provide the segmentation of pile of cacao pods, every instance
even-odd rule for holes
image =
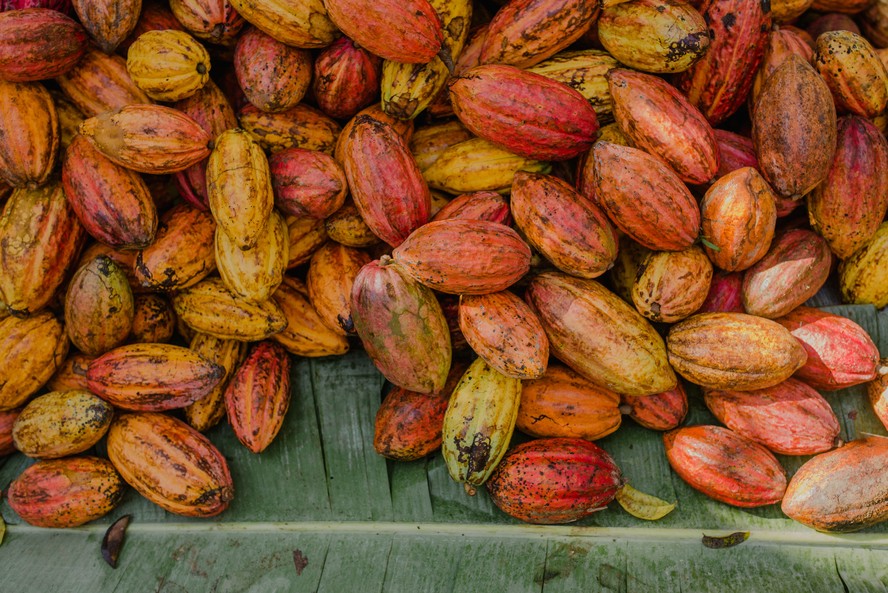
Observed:
[[[787,516],[820,530],[855,530],[888,519],[888,438],[872,437],[841,444],[838,421],[821,391],[868,383],[875,414],[888,426],[888,366],[865,331],[851,320],[803,306],[836,273],[844,302],[888,306],[888,116],[888,2],[881,0],[180,0],[5,0],[0,18],[0,378],[0,455],[17,450],[38,460],[7,488],[8,504],[29,524],[58,527],[82,524],[110,512],[127,484],[171,513],[209,517],[224,511],[235,493],[226,460],[202,433],[226,418],[242,444],[259,454],[276,438],[289,405],[290,356],[340,356],[359,343],[393,387],[378,411],[374,446],[391,459],[419,459],[440,448],[452,477],[470,490],[485,484],[498,507],[524,521],[562,524],[598,511],[625,489],[620,469],[594,441],[617,430],[624,412],[644,427],[662,431],[669,464],[690,485],[716,500],[744,507],[781,503]],[[682,426],[688,403],[683,380],[702,387],[706,404],[723,426]],[[774,454],[814,456],[789,483]],[[536,439],[508,450],[515,427]],[[109,460],[84,454],[105,437]]]

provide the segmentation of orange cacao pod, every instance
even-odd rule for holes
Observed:
[[[888,453],[888,439],[881,436],[869,436],[848,443],[838,449],[816,456],[803,465],[794,475],[787,488],[781,507],[782,511],[791,518],[819,531],[838,532],[857,531],[888,519],[888,478],[883,470],[885,457]]]
[[[119,44],[123,42],[135,27],[141,12],[142,0],[72,0],[73,7],[80,21],[102,50],[106,53],[113,53]]]
[[[0,177],[14,187],[38,187],[46,182],[56,163],[60,138],[57,112],[51,96],[44,86],[36,82],[17,83],[0,80],[0,128],[3,132],[0,142]]]
[[[774,21],[780,23],[785,23],[792,22],[810,8],[814,0],[773,0],[771,3],[771,14]]]
[[[868,41],[859,34],[848,31],[827,31],[817,38],[813,63],[830,88],[837,107],[848,110],[863,117],[871,118],[883,112],[888,104],[888,71]]]
[[[785,315],[815,295],[825,283],[831,268],[832,257],[828,245],[818,234],[802,229],[794,229],[783,232],[775,237],[767,254],[745,272],[742,290],[743,306],[748,313],[772,319]]]
[[[755,74],[749,96],[749,107],[750,115],[754,112],[763,84],[772,73],[787,59],[789,55],[795,54],[810,64],[813,59],[813,44],[809,44],[802,35],[790,28],[782,27],[773,29],[769,34],[768,40],[759,70]],[[772,11],[774,7],[772,3]]]
[[[257,29],[251,28],[239,37],[234,53],[234,69],[239,83],[250,103],[266,112],[279,112],[286,111],[297,105],[305,95],[311,81],[312,69],[311,55],[307,50],[290,47]]]
[[[434,221],[454,218],[476,220],[486,220],[503,224],[508,226],[512,220],[509,203],[500,193],[489,191],[480,191],[463,194],[455,198],[442,207],[433,217]]]
[[[692,487],[709,497],[733,506],[745,508],[763,506],[780,502],[786,489],[786,478],[783,470],[776,458],[764,447],[723,427],[702,425],[681,428],[665,433],[663,437],[668,462],[674,471]]]
[[[620,399],[624,405],[629,406],[628,415],[636,422],[647,429],[662,431],[675,429],[682,423],[688,411],[688,398],[683,384],[680,380],[674,388],[661,393],[645,396],[624,396]]]
[[[0,13],[0,78],[12,82],[26,82],[54,78],[70,70],[82,56],[86,49],[88,38],[85,30],[71,18],[60,12],[44,8],[31,8],[23,10],[14,10]]]
[[[273,335],[271,339],[279,343],[290,353],[304,357],[319,357],[345,354],[349,349],[349,344],[346,338],[328,327],[322,320],[317,311],[308,299],[308,289],[301,281],[285,276],[281,284],[272,296],[274,300],[283,312],[288,322],[287,327],[280,332]]]
[[[307,276],[307,286],[310,300],[326,325],[334,331],[342,335],[354,334],[355,330],[351,312],[351,296],[355,279],[362,267],[371,261],[367,253],[358,249],[347,247],[334,242],[328,242],[314,253],[311,259]]]
[[[495,504],[506,513],[525,522],[541,524],[558,524],[576,521],[604,508],[612,500],[623,483],[622,474],[610,456],[595,444],[582,439],[568,438],[546,438],[520,444],[506,454],[487,482],[487,488]]]
[[[495,222],[475,220],[448,219],[429,223],[416,230],[403,243],[393,250],[392,257],[419,281],[433,289],[450,294],[485,294],[506,289],[527,273],[530,265],[530,249],[515,231],[504,225]]]
[[[119,503],[124,492],[124,483],[112,464],[107,460],[94,457],[70,457],[62,459],[39,461],[26,469],[9,486],[7,497],[10,507],[27,523],[40,527],[64,528],[78,526],[106,515]]]
[[[71,352],[64,360],[56,372],[45,385],[46,389],[52,391],[88,390],[85,376],[87,367],[94,357],[76,352]]]
[[[804,348],[784,327],[771,320],[741,313],[701,313],[670,327],[667,342],[669,361],[673,368],[687,380],[707,388],[745,391],[770,387],[787,379],[806,362],[807,356]]]
[[[340,129],[339,124],[319,110],[300,104],[285,112],[267,113],[250,104],[244,107],[237,113],[240,127],[250,133],[263,149],[271,153],[292,147],[314,150],[332,154]]]
[[[650,324],[633,308],[594,280],[578,279],[559,272],[546,272],[533,278],[530,282],[525,297],[542,323],[548,337],[552,354],[593,383],[619,393],[630,395],[647,395],[668,390],[675,386],[677,380],[668,362],[663,341]]]
[[[361,216],[353,201],[348,200],[344,205],[331,215],[323,222],[324,236],[349,247],[360,248],[367,248],[377,245],[382,242],[372,231]]]
[[[326,221],[309,217],[302,217],[286,216],[285,220],[288,226],[289,244],[287,270],[309,262],[315,251],[328,241],[328,236],[326,226]],[[335,214],[326,220],[332,220]],[[360,218],[357,214],[355,209],[355,215]]]
[[[62,91],[77,108],[87,117],[91,117],[132,104],[151,104],[151,100],[133,81],[126,69],[126,60],[116,55],[109,55],[94,47],[90,47],[79,62],[71,70],[59,77],[57,81]]]
[[[712,276],[712,265],[700,246],[692,246],[686,250],[674,251],[653,252],[645,258],[639,267],[631,293],[632,300],[636,308],[643,316],[654,321],[672,323],[686,318],[697,311],[702,305],[708,293]]]
[[[70,343],[61,322],[49,311],[43,311],[24,319],[8,317],[0,321],[0,351],[5,353],[5,364],[0,369],[0,410],[10,410],[21,406],[48,381],[63,363],[68,352]]]
[[[134,315],[130,335],[130,341],[138,343],[165,343],[170,341],[175,333],[176,323],[175,313],[165,297],[155,294],[142,294],[134,296]]]
[[[185,516],[206,517],[217,515],[227,508],[234,495],[233,485],[225,457],[207,438],[180,420],[158,413],[126,413],[116,419],[109,430],[107,442],[108,456],[125,481],[146,498],[169,512]]]
[[[228,419],[238,440],[253,453],[260,453],[266,449],[276,437],[282,426],[290,401],[290,357],[281,345],[267,340],[255,344],[232,376],[225,391],[225,400]]]
[[[236,11],[252,24],[261,30],[282,42],[295,47],[311,48],[324,47],[332,42],[338,34],[337,28],[328,16],[323,0],[299,0],[295,1],[271,0],[229,0]]]
[[[219,423],[226,413],[224,395],[228,382],[246,355],[247,344],[241,341],[221,339],[201,333],[196,333],[190,341],[189,348],[205,358],[224,368],[225,372],[220,382],[205,396],[184,408],[184,413],[187,423],[198,431],[204,432]]]
[[[170,8],[176,19],[193,35],[201,40],[216,44],[230,45],[245,24],[245,20],[235,9],[232,2],[228,0],[170,0]]]
[[[343,36],[322,51],[315,59],[313,69],[312,90],[319,107],[329,116],[340,119],[353,117],[356,113],[373,101],[380,89],[381,59],[365,49],[356,45],[350,38]]]
[[[65,298],[65,321],[67,334],[76,348],[85,354],[95,356],[102,354],[123,343],[130,334],[134,316],[134,302],[132,292],[125,275],[115,262],[106,256],[99,256],[77,270],[69,282]]]
[[[111,405],[86,390],[75,390],[62,392],[51,392],[36,398],[27,404],[21,411],[14,425],[12,434],[16,449],[30,457],[45,459],[59,458],[83,452],[96,444],[106,433],[112,420],[113,410]]]

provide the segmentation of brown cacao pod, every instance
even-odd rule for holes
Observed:
[[[115,262],[106,256],[99,256],[77,270],[68,285],[65,297],[65,322],[67,334],[76,348],[85,354],[95,356],[102,354],[123,343],[130,334],[134,316],[134,302],[131,289],[124,273]]]
[[[525,522],[541,524],[558,524],[576,521],[604,508],[612,500],[623,483],[622,474],[610,456],[595,444],[582,439],[568,438],[545,438],[521,444],[508,452],[487,482],[487,488],[493,501],[502,511]]]
[[[530,282],[525,297],[542,323],[548,337],[552,354],[586,378],[598,385],[619,393],[630,395],[649,395],[673,388],[677,380],[666,358],[666,351],[663,341],[650,324],[633,308],[595,281],[575,278],[559,272],[547,272],[534,277]]]
[[[15,422],[12,433],[16,449],[30,457],[45,459],[59,458],[83,452],[97,443],[106,433],[112,420],[113,410],[111,405],[87,391],[75,390],[62,392],[51,392],[36,398],[27,404],[22,410]]]
[[[888,210],[888,145],[882,133],[871,123],[864,118],[852,115],[839,119],[837,148],[826,179],[809,194],[807,201],[808,212],[811,225],[827,242],[831,250],[840,258],[846,259],[865,244],[875,233]]]
[[[698,311],[699,313],[716,312],[744,312],[742,301],[742,288],[743,274],[739,272],[728,273],[717,271],[713,275],[709,291],[705,301]]]
[[[798,199],[815,187],[827,176],[836,146],[836,114],[831,94],[825,82],[807,62],[794,54],[789,56],[764,83],[753,116],[752,135],[761,172],[777,194]]]
[[[175,313],[167,299],[161,295],[153,294],[141,294],[134,296],[134,314],[130,336],[130,341],[138,343],[166,343],[170,341],[175,333],[176,323]]]
[[[379,92],[380,80],[381,59],[362,47],[357,46],[349,37],[340,37],[315,58],[313,69],[312,91],[319,107],[329,116],[340,119],[353,117],[356,113],[373,101]]]
[[[189,425],[201,432],[205,432],[220,422],[226,413],[224,396],[227,385],[235,371],[246,355],[247,346],[245,342],[221,339],[201,333],[196,333],[190,341],[189,348],[205,358],[224,368],[225,372],[220,382],[205,396],[184,408],[185,419]]]
[[[702,425],[681,428],[665,433],[663,437],[667,459],[673,470],[693,488],[714,499],[730,505],[745,508],[763,506],[780,502],[786,489],[786,478],[783,470],[776,458],[764,447],[726,428]]]
[[[80,21],[105,54],[113,53],[119,44],[123,42],[135,27],[141,12],[142,0],[72,0],[72,4]]]
[[[631,293],[632,300],[637,310],[644,316],[652,321],[672,323],[682,320],[696,312],[702,305],[708,293],[713,273],[712,265],[700,246],[693,246],[683,251],[673,251],[653,252],[644,259],[638,269]]]
[[[227,46],[231,44],[245,24],[245,20],[235,9],[232,2],[228,0],[170,0],[170,8],[176,20],[194,36],[204,41]]]
[[[287,270],[309,262],[315,251],[328,241],[328,236],[325,221],[315,218],[286,216],[285,220],[288,226],[289,244]],[[332,219],[335,214],[326,220]],[[355,215],[360,218],[357,214],[355,209]]]
[[[288,262],[289,235],[287,226],[282,216],[273,210],[265,226],[265,230],[259,237],[256,244],[248,250],[242,250],[236,244],[221,228],[217,227],[215,238],[215,257],[218,270],[225,286],[235,294],[248,301],[257,302],[266,301],[280,284]]]
[[[406,241],[393,250],[392,257],[420,282],[438,291],[453,294],[485,294],[506,289],[527,273],[530,265],[530,249],[517,233],[510,228],[495,222],[475,220],[449,219],[427,223],[410,235]]]
[[[522,231],[528,242],[560,270],[578,277],[593,278],[600,276],[612,266],[617,253],[617,237],[605,214],[596,205],[579,194],[567,183],[553,176],[518,171],[515,176],[512,188],[510,207],[516,224]]]
[[[791,518],[819,531],[836,532],[846,532],[857,531],[888,519],[888,480],[882,470],[888,450],[888,438],[874,435],[852,441],[837,450],[816,456],[803,465],[794,475],[788,486],[780,509]]]
[[[51,391],[87,390],[86,374],[86,370],[93,357],[77,352],[71,352],[64,360],[56,372],[45,385],[46,389]]]
[[[621,424],[622,416],[619,408],[620,396],[610,390],[597,386],[569,368],[555,364],[549,366],[541,377],[522,382],[521,402],[515,427],[533,437],[564,437],[596,440],[616,431]]]
[[[795,377],[820,390],[833,391],[876,380],[880,369],[879,351],[872,339],[862,327],[850,319],[814,308],[802,306],[775,320],[788,330],[805,349],[807,354],[807,362],[795,372]]]
[[[466,127],[476,135],[520,156],[542,160],[566,160],[588,150],[594,141],[598,126],[594,109],[578,92],[565,85],[537,74],[520,70],[512,66],[491,64],[475,67],[449,82],[449,92],[455,114]]]
[[[348,190],[347,179],[341,166],[330,156],[321,152],[302,149],[294,147],[277,152],[268,159],[269,167],[276,206],[284,213],[297,217],[308,216],[319,219],[325,219],[343,206]]]
[[[596,142],[582,173],[588,187],[593,188],[595,202],[604,210],[615,226],[639,243],[649,249],[678,251],[689,248],[697,238],[700,225],[700,212],[696,200],[678,176],[665,164],[641,150],[606,142]]]
[[[211,140],[208,133],[195,121],[178,110],[162,106],[136,104],[123,107],[115,111],[107,111],[84,121],[79,130],[97,149],[116,164],[142,173],[161,174],[181,171],[209,156]]]
[[[234,69],[240,85],[251,104],[266,112],[281,112],[289,110],[300,102],[308,90],[312,73],[312,65],[311,54],[306,50],[288,46],[257,29],[251,28],[239,37],[234,53]]]
[[[78,526],[106,515],[119,503],[124,492],[124,481],[109,461],[94,457],[70,457],[62,459],[39,461],[26,469],[8,486],[7,499],[10,507],[26,522],[34,526],[57,528]]]
[[[227,508],[234,495],[233,485],[225,457],[207,438],[180,420],[158,413],[130,413],[119,416],[111,425],[107,441],[108,456],[125,481],[146,498],[169,512],[185,516],[206,517],[217,515]]]
[[[706,405],[718,420],[737,433],[763,445],[775,453],[785,455],[813,455],[830,449],[837,445],[840,428],[839,422],[828,401],[811,387],[800,381],[791,378],[781,383],[766,389],[748,391],[708,390],[704,392]]]
[[[285,112],[273,113],[266,113],[251,105],[244,106],[237,114],[240,127],[250,133],[263,149],[271,153],[292,147],[314,150],[332,154],[340,129],[339,124],[319,110],[300,104]]]
[[[132,104],[151,104],[151,100],[133,81],[126,69],[126,61],[118,55],[109,55],[96,48],[90,47],[79,62],[70,70],[56,79],[61,90],[86,117],[91,117]]]
[[[813,59],[813,40],[809,43],[802,34],[807,35],[786,27],[773,29],[769,34],[768,41],[760,67],[754,77],[748,100],[750,114],[754,113],[758,99],[765,81],[787,59],[789,55],[796,54],[809,64]]]
[[[267,340],[255,344],[232,376],[224,394],[228,420],[237,439],[253,453],[261,453],[272,443],[282,426],[290,401],[290,357],[281,345]]]
[[[293,1],[273,0],[229,0],[238,13],[246,20],[269,35],[282,42],[295,47],[310,48],[325,47],[335,39],[338,32],[336,27],[328,16],[323,0],[297,0]]]
[[[868,303],[880,308],[888,306],[888,269],[884,264],[888,248],[888,222],[883,222],[869,241],[839,265],[839,280],[843,303]]]
[[[807,354],[801,344],[782,326],[771,320],[741,313],[701,313],[671,327],[666,342],[671,366],[687,380],[707,388],[745,391],[770,387],[787,379],[806,362]]]
[[[71,18],[58,11],[42,8],[32,8],[24,10],[16,10],[0,13],[0,78],[12,82],[27,82],[53,78],[65,73],[73,67],[85,52],[88,38],[85,30]]]
[[[813,63],[829,87],[836,105],[840,109],[845,109],[863,117],[871,118],[883,112],[888,104],[888,72],[880,59],[868,41],[860,35],[849,31],[827,31],[817,38]]]
[[[154,241],[158,223],[155,202],[146,184],[138,173],[115,164],[98,151],[85,137],[77,135],[65,152],[62,167],[62,184],[69,203],[86,231],[94,238],[114,248],[143,249]]]
[[[832,256],[827,243],[818,234],[802,229],[792,229],[775,236],[770,248],[765,256],[745,272],[742,290],[743,305],[746,312],[763,317],[774,318],[785,315],[815,295],[825,283],[831,268]]]
[[[272,296],[274,300],[283,312],[288,322],[285,329],[270,338],[279,343],[290,353],[304,357],[319,357],[345,354],[349,349],[349,344],[346,338],[325,325],[317,311],[308,299],[308,289],[301,281],[285,276],[281,284]]]
[[[66,198],[60,184],[51,184],[35,190],[20,189],[13,192],[0,214],[0,299],[12,314],[26,316],[36,312],[49,303],[64,280],[68,270],[83,245],[86,234]]]
[[[154,242],[137,254],[134,263],[135,277],[139,285],[156,290],[168,292],[184,289],[197,283],[215,270],[214,239],[216,225],[209,213],[201,211],[186,204],[178,204],[162,215]]]
[[[351,296],[355,279],[362,267],[371,261],[370,256],[364,251],[339,244],[335,242],[329,242],[314,252],[311,259],[306,281],[310,299],[324,323],[331,329],[341,335],[354,335],[355,330],[351,312]]]
[[[876,0],[867,10],[860,15],[860,27],[864,35],[878,48],[884,48],[888,47],[888,3],[884,0]]]
[[[753,167],[745,167],[728,173],[715,182],[706,193],[700,206],[702,223],[701,231],[708,243],[703,245],[707,255],[717,267],[729,272],[746,270],[766,255],[773,239],[777,216],[776,207],[776,196],[762,176]]]
[[[629,408],[628,415],[636,422],[642,426],[652,430],[665,431],[677,428],[683,421],[688,411],[688,398],[683,384],[680,380],[673,389],[657,394],[645,396],[623,396],[620,401]]]
[[[45,184],[56,163],[59,145],[59,132],[58,115],[50,94],[40,83],[34,82],[17,83],[0,80],[0,129],[3,133],[0,139],[0,177],[14,187],[36,187]]]

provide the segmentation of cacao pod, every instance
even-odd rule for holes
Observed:
[[[189,425],[201,432],[205,432],[220,422],[226,413],[224,395],[228,383],[237,368],[245,357],[247,347],[246,343],[241,341],[221,339],[201,333],[196,333],[190,341],[189,348],[210,361],[224,368],[224,374],[221,380],[207,395],[184,408],[185,419]]]
[[[241,128],[249,133],[262,149],[273,153],[292,147],[314,150],[332,154],[337,138],[340,134],[340,125],[320,111],[306,105],[300,104],[287,111],[275,113],[267,113],[251,105],[244,106],[238,113],[238,120]]]
[[[237,12],[247,21],[274,38],[288,45],[305,48],[318,48],[327,46],[336,38],[338,30],[329,17],[323,0],[229,0]]]
[[[207,42],[228,46],[232,43],[244,25],[246,20],[235,10],[232,2],[228,0],[170,0],[170,8],[177,21],[196,37]]]
[[[23,10],[14,10],[0,13],[0,78],[12,82],[27,82],[53,78],[63,74],[72,68],[86,51],[88,37],[85,30],[71,18],[60,12],[46,8],[30,8]]]
[[[251,28],[239,37],[234,53],[234,69],[239,83],[250,103],[266,112],[279,112],[286,111],[297,105],[305,95],[311,81],[312,67],[311,55],[307,50],[290,47],[257,29]]]
[[[35,188],[46,183],[56,163],[59,145],[59,126],[57,112],[51,96],[44,86],[36,82],[17,83],[0,80],[0,173],[0,177],[15,188],[26,187]]]
[[[73,7],[80,21],[105,54],[111,54],[124,41],[137,24],[142,6],[142,0],[72,0]]]
[[[674,252],[668,251],[650,253],[642,262],[638,269],[631,293],[632,300],[637,310],[648,319],[659,322],[673,323],[686,318],[696,312],[702,305],[708,293],[713,273],[711,263],[699,246],[693,246],[686,250]]]
[[[341,37],[326,48],[315,58],[313,69],[312,92],[320,108],[329,116],[340,119],[352,117],[374,100],[380,89],[381,58],[358,46],[349,37]]]
[[[83,452],[97,443],[106,433],[112,420],[113,410],[111,405],[86,390],[73,390],[62,392],[51,392],[36,398],[27,404],[21,411],[14,424],[12,434],[16,449],[31,457],[45,459],[59,458]]]
[[[217,227],[215,235],[215,260],[224,285],[235,294],[249,301],[258,302],[266,301],[280,284],[288,262],[289,235],[287,226],[280,214],[273,210],[265,226],[265,230],[253,247],[245,251],[239,248],[234,240],[229,237],[221,227]]]
[[[880,309],[888,305],[888,269],[884,264],[888,248],[888,222],[883,222],[869,241],[848,258],[842,261],[839,267],[839,278],[842,297],[843,301],[849,303],[869,303]]]
[[[683,384],[680,380],[673,389],[657,394],[636,397],[626,396],[621,398],[622,403],[629,407],[628,415],[636,422],[642,426],[651,430],[665,431],[677,428],[683,421],[688,411],[688,398]]]
[[[317,311],[308,299],[308,289],[303,283],[293,278],[284,276],[283,281],[272,296],[274,300],[283,312],[287,320],[287,327],[280,332],[273,335],[271,339],[279,343],[290,353],[304,357],[319,357],[345,354],[349,349],[349,344],[346,338],[328,327],[323,321]]]
[[[106,256],[99,256],[76,270],[68,286],[65,298],[65,319],[66,331],[74,346],[87,355],[98,356],[123,343],[130,334],[135,313],[133,295],[125,274],[112,259]]]
[[[127,105],[140,104],[151,104],[151,100],[133,81],[126,68],[126,61],[118,55],[109,55],[94,47],[89,47],[83,57],[71,70],[57,78],[57,83],[67,98],[87,117],[93,117],[105,112],[119,109]]]

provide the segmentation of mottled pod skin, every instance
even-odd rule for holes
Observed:
[[[338,35],[337,28],[329,18],[323,0],[300,0],[296,2],[280,0],[230,0],[233,7],[246,20],[269,35],[282,42],[295,47],[306,48],[320,48],[329,45]]]
[[[577,521],[605,508],[613,499],[624,481],[621,473],[611,457],[602,449],[589,441],[573,438],[544,438],[521,444],[509,451],[487,483],[487,487],[493,501],[502,511],[524,522],[539,524],[561,524]]]
[[[73,390],[62,392],[51,392],[36,398],[27,404],[16,419],[12,434],[16,449],[31,457],[49,459],[64,457],[85,451],[97,443],[107,432],[113,417],[113,409],[111,405],[85,390]]]
[[[781,383],[766,389],[748,391],[708,390],[704,392],[706,405],[719,421],[735,432],[765,446],[774,453],[786,455],[813,455],[831,449],[839,443],[838,438],[840,430],[839,422],[828,401],[811,387],[800,381],[791,378]]]
[[[787,482],[784,471],[775,457],[764,447],[726,428],[702,425],[681,428],[665,433],[663,437],[667,459],[673,470],[689,485],[709,497],[727,504],[743,508],[757,507],[778,503],[783,497]]]
[[[515,427],[533,437],[566,437],[596,440],[616,431],[621,424],[622,416],[619,408],[620,396],[612,391],[597,386],[566,366],[554,364],[547,368],[545,374],[538,378],[522,382],[521,402]]]
[[[450,81],[449,90],[454,112],[463,124],[476,135],[521,156],[546,161],[570,159],[589,149],[595,140],[598,124],[594,109],[584,97],[568,86],[537,74],[506,65],[491,64],[475,67]]]
[[[0,11],[4,11],[21,10],[29,8],[45,8],[54,10],[69,16],[74,12],[70,0],[3,0],[0,4]]]
[[[194,36],[208,42],[228,46],[232,43],[245,24],[245,20],[235,9],[232,2],[228,0],[170,0],[170,9],[178,22]]]
[[[129,283],[122,269],[109,257],[100,255],[77,270],[71,279],[65,295],[65,321],[67,334],[76,348],[85,354],[95,356],[102,354],[123,343],[130,334],[134,317],[134,299]]]
[[[605,74],[620,64],[606,52],[593,49],[574,51],[563,51],[527,70],[565,84],[578,91],[593,107],[600,123],[613,122],[612,99]],[[599,140],[604,132],[603,127],[599,132]]]
[[[345,354],[349,349],[349,343],[346,337],[332,330],[324,323],[319,314],[309,300],[307,286],[297,279],[285,276],[281,284],[272,296],[284,314],[288,323],[285,329],[270,338],[279,343],[290,353],[304,357],[316,357],[340,355]]]
[[[451,363],[452,354],[447,323],[436,297],[430,289],[416,282],[396,263],[387,256],[379,260],[366,264],[356,276],[351,293],[351,311],[355,329],[372,361],[384,376],[394,384],[405,389],[422,393],[434,393],[443,389]]]
[[[325,0],[325,5],[331,19],[342,32],[361,46],[384,59],[404,63],[428,63],[441,51],[443,43],[441,20],[427,0]]]
[[[109,55],[94,47],[88,47],[82,59],[70,70],[56,79],[63,93],[87,117],[93,117],[106,111],[115,110],[131,104],[151,104],[151,100],[133,81],[127,71],[125,58],[115,55]]]
[[[592,25],[599,13],[599,6],[594,2],[585,2],[578,0],[517,0],[506,4],[498,11],[489,25],[487,35],[481,51],[481,63],[510,64],[520,68],[528,68],[554,55],[580,38]]]
[[[5,354],[5,363],[0,370],[0,410],[8,410],[20,407],[49,380],[64,361],[70,347],[70,343],[61,322],[49,311],[43,311],[23,319],[10,316],[0,321],[0,347]]]
[[[581,195],[567,183],[553,176],[519,171],[515,176],[512,188],[510,206],[516,224],[522,231],[528,242],[559,269],[572,275],[585,278],[594,278],[600,276],[612,266],[617,252],[617,237],[608,219],[598,206]]]
[[[56,77],[70,70],[82,56],[86,49],[88,38],[85,30],[71,18],[60,12],[46,8],[31,8],[23,10],[16,10],[0,13],[0,78],[12,82],[25,82],[42,80]]]
[[[413,277],[430,288],[450,294],[486,294],[506,289],[526,274],[530,267],[531,250],[514,230],[497,222],[476,220],[449,219],[427,223],[410,235],[406,241],[393,250],[392,257]]]
[[[234,69],[239,83],[250,103],[266,112],[279,112],[288,110],[300,102],[308,90],[312,74],[312,64],[311,55],[307,50],[291,47],[252,27],[239,37],[234,52]]]
[[[290,243],[289,250],[289,260],[287,264],[288,270],[309,262],[315,251],[333,237],[328,235],[326,222],[332,220],[336,213],[324,221],[309,217],[300,217],[286,216],[285,220],[287,224]],[[361,219],[355,209],[354,213],[356,218]],[[336,212],[342,211],[348,204]]]
[[[140,343],[167,343],[172,339],[176,328],[176,321],[175,314],[169,302],[164,296],[156,294],[141,294],[134,296],[134,314],[130,336],[130,341]]]
[[[820,390],[835,391],[875,380],[881,368],[879,351],[872,339],[862,327],[850,319],[814,308],[801,306],[784,316],[774,319],[788,330],[805,348],[808,361],[795,373],[795,377]]]
[[[339,164],[343,166],[345,152],[351,137],[351,129],[360,121],[364,121],[368,118],[389,126],[409,145],[415,127],[413,120],[403,120],[390,115],[383,111],[379,104],[373,104],[359,112],[343,126],[341,131],[335,139],[335,146],[332,154]]]
[[[776,205],[776,196],[762,176],[753,167],[745,167],[728,173],[715,182],[706,193],[701,204],[702,234],[713,247],[704,244],[705,253],[719,269],[731,272],[745,270],[764,257],[771,245],[777,218]]]
[[[632,303],[631,291],[634,284],[638,269],[644,260],[652,251],[636,242],[627,235],[623,235],[620,239],[617,257],[612,268],[608,272],[608,278],[615,294],[631,305]]]
[[[80,21],[103,52],[110,54],[114,52],[118,45],[124,41],[137,24],[142,6],[142,0],[72,0],[73,7]]]
[[[105,400],[122,409],[141,411],[160,411],[184,407],[203,397],[219,383],[224,375],[225,369],[187,348],[166,344],[132,344],[116,348],[90,362],[86,373],[88,389]]]
[[[103,516],[110,512],[121,500],[125,485],[115,468],[108,460],[92,457],[70,457],[62,459],[39,461],[28,468],[11,483],[6,494],[9,506],[28,524],[40,527],[61,528],[78,526]]]
[[[347,200],[344,205],[322,222],[322,228],[325,232],[324,239],[328,238],[349,247],[358,248],[367,248],[377,245],[382,242],[372,231],[361,216],[353,201]]]
[[[218,270],[223,282],[229,290],[248,301],[261,302],[268,300],[280,284],[288,262],[289,238],[288,228],[284,219],[279,213],[273,210],[265,226],[265,230],[253,247],[244,251],[218,226],[215,236],[215,257]]]
[[[319,107],[331,117],[340,119],[352,117],[374,100],[380,90],[380,79],[381,59],[365,49],[356,45],[350,38],[343,36],[326,48],[316,57],[313,67],[312,90]]]
[[[830,88],[837,107],[870,119],[883,112],[888,104],[888,71],[871,45],[862,35],[848,31],[827,31],[817,38],[813,63]]]
[[[794,475],[787,488],[781,509],[788,517],[819,531],[832,532],[852,532],[874,525],[888,519],[888,478],[882,470],[888,450],[888,440],[884,437],[874,435],[852,441],[833,451],[816,456],[803,465]]]
[[[651,430],[665,431],[677,428],[683,421],[688,411],[688,398],[683,384],[680,380],[673,389],[657,394],[637,397],[623,396],[620,401],[629,408],[628,413],[629,417],[642,426]]]
[[[225,391],[225,403],[229,422],[237,439],[252,452],[258,454],[265,450],[273,441],[282,427],[290,402],[290,357],[280,344],[266,340],[255,344],[231,378]]]
[[[671,327],[666,342],[671,366],[687,380],[707,388],[745,391],[770,387],[787,379],[807,361],[807,354],[801,344],[781,325],[768,319],[741,313],[701,313],[693,316]]]
[[[225,368],[225,373],[221,380],[207,395],[187,406],[183,410],[187,423],[200,432],[205,432],[220,422],[226,416],[225,401],[225,391],[228,383],[237,368],[243,360],[247,351],[247,343],[228,339],[221,339],[201,333],[195,333],[188,347],[205,358]]]
[[[179,515],[195,517],[209,517],[217,515],[227,508],[234,495],[234,487],[225,457],[207,438],[180,420],[158,413],[126,413],[114,420],[108,434],[107,445],[109,458],[125,481],[143,496],[167,511]]]
[[[273,153],[291,147],[296,147],[311,150],[316,150],[332,154],[337,139],[340,133],[340,124],[319,110],[303,104],[299,104],[287,111],[276,113],[266,113],[252,105],[246,105],[237,114],[240,127],[248,132],[263,150]]]
[[[813,58],[813,43],[809,43],[798,31],[791,28],[782,27],[773,29],[769,34],[768,41],[759,69],[755,74],[748,98],[749,112],[753,113],[765,81],[791,54],[795,54],[810,64]],[[772,15],[774,7],[772,2]]]
[[[778,23],[790,23],[809,9],[814,0],[773,0],[771,3],[771,15],[774,21]]]
[[[161,30],[159,31],[148,31],[139,36],[127,52],[127,70],[135,83],[152,99],[156,101],[175,102],[191,96],[207,83],[211,66],[209,52],[187,32],[172,30]]]
[[[201,211],[186,204],[178,204],[162,215],[154,242],[136,255],[133,265],[135,272],[135,279],[140,286],[157,291],[169,292],[184,289],[197,283],[215,270],[214,245],[213,241],[216,225],[209,213]]]
[[[351,297],[355,280],[363,266],[370,263],[371,258],[365,251],[344,246],[335,242],[328,242],[312,255],[306,279],[309,298],[323,321],[330,329],[343,336],[356,333],[351,312]]]
[[[46,182],[56,163],[59,143],[59,132],[58,115],[51,96],[44,86],[36,82],[17,83],[0,80],[0,127],[4,132],[0,142],[0,177],[14,187],[26,187],[35,188]]]
[[[442,220],[451,218],[481,220],[488,220],[506,225],[510,224],[512,220],[509,203],[500,193],[489,191],[481,191],[462,194],[451,200],[435,214],[432,220]]]
[[[276,206],[283,212],[295,216],[309,216],[323,220],[335,212],[344,204],[348,189],[347,181],[344,172],[332,157],[319,151],[313,151],[297,148],[289,148],[273,154],[269,159],[269,167]]]
[[[548,337],[552,354],[593,383],[619,393],[630,395],[649,395],[673,388],[677,380],[666,358],[666,350],[662,339],[650,324],[635,309],[595,281],[575,278],[559,272],[546,272],[532,278],[524,296],[542,323]]]
[[[888,306],[888,268],[884,265],[885,259],[888,254],[888,222],[883,222],[869,241],[848,258],[842,261],[839,267],[839,281],[843,302],[860,304],[867,303],[872,304],[878,308]]]
[[[78,352],[71,352],[64,360],[56,372],[44,386],[49,391],[56,391],[87,390],[87,386],[85,374],[89,363],[95,358]]]
[[[638,269],[636,278],[631,291],[632,302],[641,314],[652,321],[672,323],[682,320],[696,312],[702,305],[708,293],[713,273],[712,265],[700,246],[693,246],[686,250],[654,252],[644,259]]]

